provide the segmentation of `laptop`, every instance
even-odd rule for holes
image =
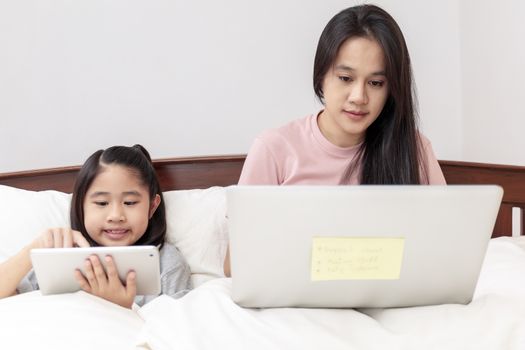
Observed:
[[[498,212],[503,194],[502,187],[491,185],[404,186],[232,186],[227,189],[227,202],[232,282],[232,299],[241,306],[258,308],[283,307],[340,308],[401,307],[454,303],[466,304],[471,301]]]

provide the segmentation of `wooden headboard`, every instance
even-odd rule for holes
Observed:
[[[228,155],[226,156],[214,156],[159,159],[153,161],[163,191],[203,188],[214,186],[227,186],[237,183],[246,155]],[[9,173],[0,174],[0,184],[36,191],[45,190],[55,190],[69,193],[73,191],[74,181],[81,166],[65,167]]]
[[[525,167],[519,166],[502,165],[442,160],[440,164],[448,184],[499,184],[504,190],[504,195],[493,233],[493,237],[502,236],[512,236],[513,208],[517,208],[517,217],[513,220],[519,224],[518,230],[520,235],[524,235],[523,220],[523,215],[525,207]]]
[[[464,162],[442,160],[440,164],[448,184],[497,184],[503,187],[505,193],[495,226],[493,237],[512,234],[512,208],[521,208],[518,222],[523,222],[523,209],[525,209],[525,167]],[[154,162],[163,191],[178,189],[207,188],[213,186],[227,186],[237,183],[246,155],[229,155],[227,156],[214,156],[159,159]],[[67,167],[0,174],[0,184],[6,185],[29,190],[56,190],[64,192],[72,192],[74,181],[80,166]],[[520,235],[524,234],[523,225],[520,225]]]

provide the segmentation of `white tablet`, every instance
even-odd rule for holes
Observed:
[[[84,273],[84,262],[90,255],[97,255],[105,268],[105,256],[109,255],[113,257],[121,281],[125,281],[128,272],[132,270],[136,272],[137,295],[160,295],[160,275],[159,252],[156,246],[123,246],[121,247],[100,247],[78,248],[50,248],[32,249],[30,255],[41,293],[45,295],[73,292],[81,289],[74,275],[74,271],[78,269]]]

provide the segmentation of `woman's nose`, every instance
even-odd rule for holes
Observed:
[[[368,103],[368,100],[365,83],[358,83],[352,85],[352,89],[349,94],[349,102],[353,104],[360,105]]]

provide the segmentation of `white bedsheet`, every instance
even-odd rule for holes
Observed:
[[[445,305],[392,309],[344,310],[312,309],[243,309],[232,302],[230,295],[230,279],[216,279],[201,286],[180,300],[161,297],[141,308],[138,312],[145,322],[137,341],[139,348],[158,350],[177,349],[378,349],[498,349],[525,350],[525,251],[509,239],[493,239],[490,244],[474,300],[468,305]]]

